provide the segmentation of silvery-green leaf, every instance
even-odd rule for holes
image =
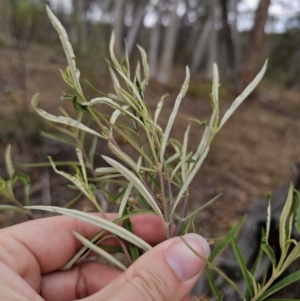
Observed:
[[[118,91],[121,87],[120,83],[114,71],[113,72],[113,68],[109,65],[109,70],[114,86],[115,90]]]
[[[147,55],[144,49],[138,45],[137,46],[140,52],[142,58],[142,62],[144,73],[145,78],[144,79],[142,82],[142,89],[144,90],[148,83],[150,78],[150,73],[148,64],[147,59]]]
[[[131,167],[131,169],[137,173],[137,165],[130,156],[129,156],[119,148],[109,141],[108,144],[109,149],[111,150],[114,155],[115,155],[124,162]]]
[[[111,59],[115,67],[119,69],[121,68],[119,63],[115,55],[114,51],[115,39],[115,35],[113,31],[112,33],[109,46]]]
[[[174,203],[171,214],[171,219],[182,197],[186,191],[194,177],[200,168],[209,151],[209,146],[208,146],[201,157],[197,162],[185,181],[178,194]]]
[[[120,203],[118,214],[118,217],[121,217],[123,215],[124,211],[125,208],[130,194],[133,187],[133,184],[131,183],[129,183],[127,187],[124,195]]]
[[[142,156],[139,156],[139,158],[137,162],[136,166],[137,170],[136,168],[137,173],[139,173],[141,168],[142,158]]]
[[[100,167],[102,168],[97,168],[96,167],[95,172],[97,175],[108,174],[116,173],[118,172],[115,168],[111,167]]]
[[[32,209],[48,211],[65,215],[73,217],[86,222],[92,224],[108,231],[134,244],[138,247],[146,251],[150,250],[151,246],[140,238],[122,227],[106,219],[91,214],[76,210],[72,209],[68,209],[59,207],[49,206],[27,206],[26,209]]]
[[[5,154],[5,161],[6,169],[10,179],[12,179],[15,173],[15,172],[12,161],[11,156],[11,146],[10,144],[6,147]]]
[[[171,157],[166,160],[166,164],[168,164],[174,161],[179,158],[180,158],[181,154],[179,153],[175,153],[175,154],[171,156]]]
[[[100,103],[106,104],[110,106],[115,109],[119,110],[120,111],[126,115],[133,119],[137,122],[142,126],[143,126],[143,124],[140,119],[133,115],[129,110],[125,110],[123,107],[116,103],[112,100],[106,97],[101,97],[99,98],[95,98],[88,102],[81,103],[81,105],[86,106],[92,106],[98,104],[102,104]]]
[[[288,217],[290,214],[290,212],[293,200],[293,195],[294,187],[292,181],[289,187],[288,195],[285,203],[280,216],[279,231],[279,239],[281,252],[285,253],[285,243],[288,238],[289,240],[289,237],[287,237],[286,226],[287,221]]]
[[[38,101],[38,94],[35,94],[31,101],[32,108],[41,116],[47,120],[48,120],[52,122],[61,124],[73,127],[94,135],[98,136],[102,138],[106,138],[104,136],[95,131],[76,120],[66,117],[62,116],[58,116],[58,117],[48,113],[45,111],[37,107]]]
[[[298,258],[300,257],[300,242],[298,242],[294,247],[287,257],[281,269],[283,271],[287,269],[292,263],[294,261]]]
[[[78,148],[76,148],[76,151],[79,162],[81,167],[83,178],[86,184],[87,183],[88,183],[86,170],[85,167],[85,163],[84,163],[82,151]]]
[[[158,216],[159,215],[163,219],[162,214],[160,209],[156,202],[148,190],[137,176],[132,172],[123,166],[123,165],[116,161],[108,157],[104,156],[102,156],[104,160],[119,171],[119,173],[123,175],[128,181],[134,185],[134,186],[141,194],[152,208]]]
[[[222,119],[220,124],[219,129],[221,129],[226,122],[231,116],[238,107],[248,96],[256,87],[261,80],[265,73],[267,66],[268,61],[266,59],[266,61],[262,69],[259,73],[254,79],[245,89],[234,101],[230,107],[224,115]]]
[[[214,130],[214,126],[215,122],[218,112],[218,107],[215,107],[214,109],[209,123],[206,127],[204,133],[200,142],[198,146],[197,150],[192,158],[194,160],[199,160],[206,149],[209,145],[213,138],[216,132]],[[190,171],[194,168],[195,164],[196,163],[190,163],[189,170]]]
[[[88,199],[91,199],[92,197],[92,201],[95,202],[95,197],[88,192],[87,189],[86,183],[81,182],[77,177],[71,175],[57,169],[51,157],[48,157],[49,160],[55,172],[66,178],[74,184]]]
[[[166,95],[163,95],[157,105],[156,110],[154,116],[154,122],[157,123],[157,121],[163,106],[164,100],[169,94],[164,94]]]
[[[191,158],[193,153],[191,151],[189,154],[184,157],[181,157],[181,159],[179,163],[177,164],[172,173],[170,179],[172,179],[175,174],[178,170],[180,168],[184,168],[183,165]],[[182,177],[182,180],[185,181],[185,177]]]
[[[185,95],[188,88],[190,76],[190,73],[188,67],[186,69],[186,77],[181,89],[181,90],[175,102],[173,110],[169,118],[165,131],[161,148],[160,157],[160,162],[163,162],[164,158],[165,151],[169,138],[170,133],[175,119],[180,106],[182,100]]]
[[[186,131],[185,131],[183,143],[182,152],[181,160],[184,160],[182,159],[187,158],[187,153],[188,141],[190,129],[190,125],[189,123]],[[182,170],[182,180],[185,181],[187,169],[185,163],[182,167],[181,172]],[[183,161],[186,162],[186,161],[187,160]]]
[[[119,261],[114,257],[104,250],[91,242],[75,231],[72,231],[74,235],[82,244],[90,249],[99,255],[103,257],[107,260],[112,263],[116,266],[125,271],[127,268]]]
[[[268,194],[267,199],[268,204],[267,209],[267,213],[266,226],[266,230],[265,237],[266,235],[266,240],[268,243],[270,229],[271,221],[271,196],[272,195]]]
[[[69,41],[68,36],[64,28],[60,22],[57,18],[52,12],[50,8],[46,5],[46,8],[48,16],[54,28],[55,28],[58,33],[69,65],[71,77],[77,91],[81,94],[82,94],[82,90],[79,81],[80,72],[76,69],[75,57],[72,46]]]
[[[118,109],[116,109],[113,113],[110,118],[110,123],[115,124],[115,123],[118,118],[122,113],[122,111]],[[123,107],[122,105],[122,109],[125,111],[127,111],[130,107],[128,105],[124,105]]]
[[[213,78],[212,93],[212,97],[214,105],[214,109],[215,107],[217,112],[216,118],[214,124],[214,129],[217,130],[218,130],[219,114],[219,74],[217,65],[214,62],[213,67]]]

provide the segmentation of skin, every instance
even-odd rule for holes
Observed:
[[[164,225],[158,217],[153,215],[142,215],[131,218],[134,233],[155,247],[140,258],[125,272],[93,261],[86,261],[65,272],[59,270],[82,246],[72,233],[73,229],[90,240],[98,232],[99,228],[76,219],[64,216],[52,217],[28,222],[0,230],[0,300],[19,301],[40,301],[44,300],[51,301],[62,301],[82,299],[87,301],[106,300],[185,300],[189,300],[188,293],[199,277],[205,266],[200,263],[199,268],[190,279],[182,281],[170,267],[166,259],[166,254],[171,247],[181,243],[180,238],[175,238],[165,241]],[[117,216],[113,214],[107,214],[108,218],[112,220]],[[109,240],[108,244],[116,244],[116,241]]]

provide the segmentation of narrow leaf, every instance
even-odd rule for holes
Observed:
[[[32,108],[41,116],[47,120],[51,121],[52,122],[62,124],[68,126],[74,127],[74,128],[82,130],[93,135],[100,136],[98,137],[105,138],[104,136],[91,129],[78,121],[71,118],[66,117],[62,116],[58,116],[58,117],[48,113],[45,111],[37,107],[38,101],[38,94],[35,94],[31,101]]]
[[[136,175],[121,164],[118,162],[108,157],[104,156],[102,156],[105,161],[109,163],[112,167],[116,168],[119,172],[121,174],[131,183],[132,183],[137,190],[138,190],[155,212],[157,214],[163,219],[162,214],[160,209],[156,202],[150,193],[144,185]]]
[[[210,258],[209,256],[209,261],[212,262],[216,257],[230,242],[236,233],[237,233],[241,226],[245,218],[245,216],[239,220],[239,221],[236,226],[235,226],[231,229],[230,230],[226,236],[211,253]]]
[[[81,94],[82,94],[82,90],[79,81],[79,74],[77,69],[76,68],[75,57],[72,46],[69,41],[68,36],[64,28],[60,22],[57,18],[52,12],[50,8],[46,4],[46,8],[48,16],[53,26],[56,30],[58,33],[68,62],[73,83],[77,91]]]
[[[11,146],[10,144],[6,147],[5,154],[5,161],[6,169],[10,179],[12,179],[14,175],[15,171],[13,165],[11,157]]]
[[[91,242],[75,231],[72,231],[74,235],[82,244],[90,249],[99,255],[103,257],[107,260],[112,263],[116,266],[125,271],[127,269],[121,262],[104,250]]]
[[[147,243],[137,236],[131,233],[122,227],[112,222],[98,216],[72,209],[69,209],[51,206],[27,206],[23,208],[48,211],[65,215],[73,217],[86,222],[92,224],[108,231],[134,244],[138,247],[146,251],[150,250],[151,246]]]
[[[133,184],[131,183],[129,183],[127,187],[124,195],[122,199],[120,204],[118,213],[118,217],[121,217],[123,214],[126,207],[127,202],[132,189],[133,188]]]
[[[165,131],[161,148],[160,157],[160,162],[163,162],[165,151],[169,138],[170,133],[175,119],[177,115],[181,102],[187,91],[189,83],[190,75],[190,73],[188,67],[186,69],[186,77],[179,94],[177,97],[173,110],[169,118]]]
[[[219,129],[221,129],[234,112],[239,106],[248,96],[256,87],[263,77],[267,68],[268,61],[267,59],[262,69],[259,73],[254,79],[245,89],[234,101],[230,107],[224,115],[222,119],[220,124]]]

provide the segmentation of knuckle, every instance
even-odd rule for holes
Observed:
[[[154,301],[167,300],[172,295],[170,289],[170,288],[167,284],[166,280],[156,274],[154,274],[142,267],[133,267],[129,276],[130,277],[130,281],[136,290],[142,298],[142,300],[149,301]]]

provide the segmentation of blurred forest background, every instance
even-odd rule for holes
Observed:
[[[146,95],[151,109],[155,108],[162,94],[169,93],[161,122],[164,127],[184,77],[185,65],[189,66],[192,72],[192,80],[173,135],[181,140],[189,117],[207,118],[211,112],[209,97],[211,86],[213,61],[218,63],[222,84],[220,88],[222,107],[227,108],[234,99],[256,75],[268,57],[269,63],[267,74],[251,98],[245,102],[214,142],[209,155],[192,189],[191,210],[222,191],[223,195],[216,205],[199,214],[199,224],[210,237],[224,234],[228,220],[235,221],[253,205],[263,200],[269,190],[273,191],[292,176],[296,165],[299,161],[300,61],[300,5],[298,0],[87,0],[0,0],[0,177],[7,177],[3,160],[5,146],[11,142],[15,167],[30,175],[32,183],[30,194],[33,203],[63,205],[73,198],[74,192],[65,190],[66,181],[56,176],[51,168],[26,169],[18,163],[37,163],[46,161],[49,154],[57,161],[75,159],[75,152],[71,147],[63,146],[40,135],[47,126],[31,110],[29,105],[31,97],[40,92],[41,106],[49,111],[58,113],[58,105],[68,110],[68,104],[60,100],[62,91],[69,92],[58,71],[66,67],[66,60],[57,34],[46,15],[45,4],[49,5],[65,27],[74,49],[85,93],[88,98],[98,94],[89,84],[104,92],[110,92],[112,88],[107,66],[109,40],[113,29],[116,37],[115,51],[119,59],[123,59],[126,48],[133,67],[139,55],[135,45],[139,43],[147,52],[152,77]],[[22,220],[21,216],[13,213],[0,213],[0,226],[6,226]],[[97,146],[98,164],[102,164],[100,155],[109,152],[102,142]],[[192,132],[191,147],[197,145],[201,131],[195,128]],[[6,199],[0,199],[0,203],[7,203]]]

